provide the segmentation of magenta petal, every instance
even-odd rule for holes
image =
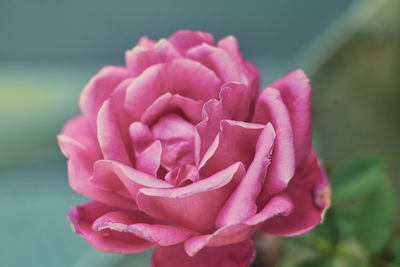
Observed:
[[[92,229],[98,232],[110,232],[114,231],[128,234],[133,234],[140,238],[162,246],[168,246],[177,244],[186,240],[191,235],[196,234],[193,231],[180,227],[169,225],[160,224],[161,222],[142,213],[136,212],[118,211],[114,211],[105,214],[95,220],[92,226]]]
[[[179,53],[169,41],[165,39],[162,39],[159,41],[150,48],[142,46],[135,46],[133,49],[126,52],[125,57],[126,65],[132,75],[135,77],[139,75],[146,69],[151,66],[156,64],[169,62],[182,56]]]
[[[145,187],[158,188],[167,188],[172,186],[169,183],[145,173],[115,161],[104,160],[100,160],[95,163],[93,175],[90,180],[96,187],[113,192],[118,193],[132,199],[129,203],[135,205],[135,199],[140,189]]]
[[[129,112],[133,120],[139,120],[144,111],[161,95],[167,93],[176,94],[196,100],[201,100],[206,101],[212,98],[217,98],[219,93],[220,80],[213,72],[198,62],[186,59],[179,59],[165,64],[160,64],[149,67],[138,77],[134,80],[128,89],[126,100],[124,106]]]
[[[117,121],[117,116],[115,116],[115,111],[110,99],[106,100],[100,109],[98,114],[97,125],[97,130],[98,140],[100,144],[101,149],[105,159],[118,161],[125,164],[129,165],[133,164],[130,161],[125,145],[122,139],[121,133]]]
[[[265,126],[260,135],[257,142],[255,155],[244,177],[238,186],[229,198],[220,212],[218,216],[216,225],[219,227],[235,224],[245,220],[256,214],[257,210],[256,200],[264,184],[265,178],[270,161],[275,138],[275,131],[270,123]]]
[[[265,126],[261,124],[243,122],[239,121],[223,120],[221,122],[221,131],[214,142],[205,153],[200,163],[200,173],[206,176],[216,172],[238,161],[242,162],[246,168],[249,166],[253,158],[258,137],[262,130]]]
[[[250,265],[255,257],[255,252],[252,240],[248,239],[243,242],[221,247],[205,248],[196,255],[192,257],[188,256],[185,252],[183,245],[180,244],[175,246],[163,247],[156,247],[153,254],[150,264],[153,267],[210,267],[214,266],[223,267],[246,267]]]
[[[151,125],[152,124],[163,115],[170,113],[182,112],[193,124],[197,124],[201,121],[202,117],[201,118],[203,104],[204,102],[200,100],[196,101],[189,98],[178,95],[174,95],[167,93],[158,98],[155,102],[151,104],[143,114],[141,118],[141,122],[147,125]]]
[[[234,120],[244,121],[248,116],[250,112],[250,106],[252,99],[253,101],[253,96],[250,91],[247,85],[239,83],[226,83],[221,88],[220,97],[222,105],[223,110],[227,117]]]
[[[137,46],[143,46],[141,47],[151,48],[155,45],[156,41],[150,39],[146,36],[144,36],[140,38],[137,44]]]
[[[276,139],[270,167],[268,171],[265,183],[262,190],[258,201],[263,204],[273,195],[280,192],[285,189],[291,178],[293,177],[295,169],[295,156],[293,135],[293,131],[288,111],[279,93],[276,89],[266,88],[259,95],[256,104],[255,110],[252,121],[259,123],[266,123],[270,122],[275,130],[276,134]]]
[[[198,166],[201,160],[206,152],[214,141],[216,137],[220,130],[220,123],[223,118],[222,109],[222,104],[215,99],[211,99],[204,104],[202,113],[203,121],[196,125],[195,134],[195,161]]]
[[[91,128],[95,132],[96,130],[97,114],[104,101],[110,97],[112,93],[121,82],[129,77],[128,71],[125,67],[115,66],[106,66],[97,74],[93,77],[83,90],[79,100],[80,105],[83,115],[87,118]]]
[[[68,217],[76,233],[80,234],[94,247],[98,250],[122,253],[130,253],[141,252],[153,247],[153,243],[129,233],[118,232],[116,231],[99,232],[92,229],[92,226],[95,220],[107,213],[118,210],[112,207],[96,202],[90,202],[78,207],[74,207],[69,211]]]
[[[298,166],[308,155],[311,149],[311,134],[312,130],[311,121],[311,104],[310,100],[311,96],[311,89],[310,82],[303,70],[299,69],[279,79],[268,86],[269,87],[279,90],[283,100],[289,111],[291,121],[293,126],[296,161],[296,166]]]
[[[69,182],[72,189],[88,197],[106,204],[128,209],[136,209],[136,204],[129,199],[122,195],[107,189],[99,188],[89,181],[92,175],[94,162],[102,157],[97,141],[91,132],[85,118],[81,116],[69,121],[63,129],[62,134],[57,137],[62,151],[69,160],[68,163],[68,170]]]
[[[175,47],[183,56],[185,55],[187,50],[192,47],[203,43],[207,43],[211,45],[215,44],[214,43],[214,39],[213,37],[210,33],[204,32],[192,31],[184,30],[180,30],[170,37],[169,40]]]
[[[249,83],[245,74],[243,70],[243,64],[234,61],[224,50],[217,47],[211,46],[204,43],[203,44],[192,48],[187,52],[187,57],[200,62],[204,65],[213,70],[214,70],[223,83],[233,82],[242,83],[248,85]]]
[[[155,177],[157,176],[157,172],[160,166],[162,150],[161,142],[158,140],[156,140],[144,150],[140,153],[138,153],[136,157],[137,157],[136,168],[139,170],[149,174]]]
[[[324,214],[329,206],[330,204],[330,187],[326,176],[318,160],[316,153],[312,150],[307,158],[299,168],[285,191],[293,200],[294,206],[293,212],[288,217],[276,217],[266,222],[263,226],[262,231],[270,234],[287,236],[300,234],[305,232],[322,222]]]
[[[247,239],[262,226],[265,221],[277,216],[287,216],[293,209],[293,204],[290,198],[285,193],[281,193],[273,197],[261,211],[248,219],[237,223],[220,228],[212,234],[196,236],[189,238],[185,243],[185,249],[188,255],[192,256],[196,254],[204,248],[207,247],[223,246],[243,241]]]
[[[209,177],[192,184],[178,188],[167,188],[163,189],[151,188],[145,188],[141,189],[137,197],[137,202],[140,209],[151,216],[166,220],[185,227],[199,231],[208,231],[214,228],[216,216],[224,203],[237,185],[239,181],[243,176],[245,171],[242,164],[236,163],[227,168]]]

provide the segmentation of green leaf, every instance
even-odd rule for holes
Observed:
[[[359,204],[358,208],[355,215],[354,235],[362,245],[365,248],[372,253],[377,253],[383,248],[391,233],[394,221],[394,195],[392,186],[387,177],[382,177],[376,185],[365,197]]]
[[[329,256],[320,255],[313,258],[303,261],[296,266],[299,267],[329,267],[333,266],[333,258],[332,258]]]
[[[339,231],[337,225],[335,211],[333,208],[330,208],[325,216],[324,222],[316,227],[310,232],[297,237],[292,237],[306,242],[310,246],[316,249],[321,252],[328,254],[333,252],[337,243],[339,239]]]
[[[391,256],[392,257],[394,262],[400,265],[400,237],[395,237],[397,238],[391,243],[389,251]]]
[[[333,202],[337,203],[338,202],[355,198],[369,189],[377,182],[384,172],[384,164],[382,160],[376,157],[368,156],[363,156],[349,161],[334,171],[331,177]]]

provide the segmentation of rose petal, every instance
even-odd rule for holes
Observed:
[[[180,227],[169,225],[165,225],[160,221],[145,215],[145,214],[137,212],[118,211],[114,211],[105,214],[95,220],[92,226],[92,229],[98,232],[117,232],[129,234],[133,234],[140,238],[162,246],[168,246],[177,244],[184,241],[196,232]]]
[[[196,236],[189,238],[185,243],[185,249],[188,255],[192,256],[197,254],[200,251],[207,246],[208,247],[223,246],[243,241],[249,238],[252,234],[258,230],[265,221],[277,216],[287,216],[293,210],[293,204],[290,198],[285,193],[281,193],[273,197],[261,211],[248,219],[237,223],[220,228],[212,234]]]
[[[182,112],[184,116],[188,117],[188,120],[195,124],[199,123],[201,120],[202,109],[204,102],[200,100],[196,101],[189,98],[178,95],[174,95],[167,93],[158,98],[154,103],[152,103],[142,115],[141,122],[147,125],[151,125],[164,114],[173,113],[177,113]]]
[[[179,30],[181,31],[178,31],[169,38],[169,40],[181,54],[181,55],[185,55],[187,50],[192,47],[200,44],[204,42],[209,44],[212,45],[214,44],[214,40],[213,36],[209,33],[205,32],[200,32],[184,30]]]
[[[250,112],[250,105],[253,99],[253,96],[250,91],[247,85],[239,83],[226,83],[221,88],[220,97],[224,114],[226,114],[226,117],[232,119],[232,120],[245,121],[248,116]]]
[[[233,36],[228,36],[218,41],[218,46],[226,51],[231,57],[235,62],[237,64],[242,66],[243,64],[242,70],[246,76],[249,82],[251,90],[251,94],[250,95],[254,96],[258,90],[260,81],[258,69],[252,63],[245,61],[240,50],[239,45],[237,39]]]
[[[275,132],[271,124],[269,122],[259,135],[256,146],[256,150],[254,158],[249,167],[244,177],[238,186],[228,199],[218,216],[217,221],[217,227],[235,224],[245,220],[256,214],[257,210],[256,200],[264,184],[266,174],[269,165],[275,138]]]
[[[96,127],[97,118],[97,114],[104,101],[110,97],[112,93],[121,82],[129,77],[128,71],[125,67],[117,66],[106,66],[101,69],[99,73],[92,77],[90,81],[83,90],[80,99],[79,103],[83,114],[86,117],[93,132],[96,132],[97,126]]]
[[[274,127],[276,134],[276,140],[273,153],[270,167],[262,190],[258,201],[262,206],[271,196],[284,190],[292,177],[293,177],[295,169],[295,157],[293,135],[293,131],[288,111],[278,91],[271,88],[265,88],[259,95],[256,104],[254,115],[252,121],[259,123],[266,123],[270,122]]]
[[[162,152],[162,148],[160,140],[156,140],[144,150],[140,153],[138,153],[136,157],[137,157],[136,168],[140,171],[142,171],[151,175],[155,177],[157,176],[157,172],[160,166]]]
[[[223,83],[234,82],[240,83],[248,85],[249,83],[243,71],[243,66],[234,61],[224,50],[217,47],[211,46],[205,43],[200,45],[192,48],[187,52],[186,56],[189,58],[199,62],[211,69],[214,70]]]
[[[253,243],[249,238],[243,242],[221,247],[206,248],[199,252],[196,256],[190,257],[185,253],[183,246],[181,244],[173,246],[163,247],[156,247],[153,254],[150,264],[153,267],[184,267],[188,266],[193,267],[208,267],[212,266],[227,267],[245,267],[250,265],[255,257],[255,252]]]
[[[88,125],[84,117],[80,116],[73,119],[66,124],[58,138],[59,144],[65,156],[69,159],[68,164],[68,170],[69,182],[72,189],[88,197],[106,204],[128,209],[136,209],[136,204],[131,200],[125,196],[109,190],[99,188],[88,181],[92,175],[94,162],[102,157],[99,146]]]
[[[76,233],[80,234],[94,247],[98,250],[122,253],[130,253],[141,252],[153,247],[155,244],[147,240],[140,238],[135,235],[113,231],[109,231],[106,233],[97,232],[92,229],[93,222],[98,218],[103,215],[116,210],[115,208],[96,202],[90,202],[78,207],[74,207],[69,211],[68,217]]]
[[[258,137],[262,130],[265,126],[261,124],[243,122],[227,120],[221,120],[221,131],[214,142],[218,144],[211,145],[201,161],[199,167],[201,175],[210,175],[234,163],[239,161],[243,163],[246,169],[248,168],[253,158]]]
[[[124,106],[129,112],[133,120],[139,120],[144,111],[160,96],[168,92],[172,94],[178,94],[196,100],[201,100],[205,101],[212,98],[217,98],[219,93],[220,80],[213,72],[197,62],[186,59],[179,59],[168,63],[155,65],[148,68],[138,77],[132,83],[128,89],[126,100]]]
[[[90,179],[90,182],[94,184],[99,188],[124,195],[132,199],[130,202],[135,204],[135,200],[138,193],[141,188],[149,187],[152,188],[167,188],[172,186],[168,183],[148,174],[125,165],[118,162],[107,160],[100,160],[95,163],[93,174]]]
[[[156,41],[150,39],[146,36],[144,36],[140,38],[137,44],[137,46],[140,46],[148,48],[152,48],[156,42]]]
[[[310,230],[318,224],[322,222],[324,214],[329,206],[330,204],[330,187],[326,176],[318,160],[316,153],[312,150],[304,163],[296,171],[296,173],[285,191],[293,200],[294,206],[293,212],[288,217],[277,217],[270,220],[265,223],[262,228],[262,231],[271,234],[288,236],[300,234]]]
[[[140,209],[151,216],[166,220],[185,227],[199,231],[207,231],[214,228],[216,216],[226,200],[243,176],[245,171],[242,164],[236,163],[227,168],[209,177],[192,184],[178,188],[167,188],[163,189],[151,188],[145,188],[141,189],[137,197],[137,202]]]
[[[311,104],[310,100],[311,96],[311,89],[310,82],[303,70],[299,69],[279,79],[268,86],[269,87],[279,90],[283,100],[288,109],[293,128],[296,160],[296,166],[298,166],[308,155],[311,149],[311,137],[312,133],[311,118]]]
[[[161,39],[150,48],[142,46],[135,46],[132,50],[128,50],[125,54],[126,65],[132,75],[135,77],[139,75],[146,69],[151,66],[156,64],[169,62],[175,59],[183,57],[179,53],[169,41],[165,39]]]
[[[122,137],[117,120],[117,116],[115,116],[115,111],[110,99],[106,100],[100,109],[98,115],[97,130],[98,140],[100,144],[101,149],[105,159],[110,160],[115,160],[128,165],[132,164],[130,160],[124,143]]]

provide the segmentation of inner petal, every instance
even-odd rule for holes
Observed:
[[[169,183],[179,187],[188,185],[189,184],[193,183],[199,180],[199,176],[198,169],[194,165],[186,164],[187,165],[178,166],[174,168],[169,172],[166,174],[165,179]]]
[[[151,129],[154,138],[160,141],[162,146],[161,165],[168,170],[172,170],[173,168],[187,164],[194,164],[194,141],[195,129],[194,125],[188,122],[178,115],[174,114],[168,114],[160,119],[157,123],[155,123]]]

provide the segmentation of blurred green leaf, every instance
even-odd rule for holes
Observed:
[[[297,265],[299,267],[329,267],[333,266],[333,258],[329,256],[321,255],[311,259],[306,260],[302,262]]]
[[[391,243],[389,251],[391,256],[392,257],[394,262],[400,265],[400,237],[398,237]]]
[[[368,156],[363,156],[349,161],[334,171],[331,177],[333,196],[333,201],[338,202],[354,198],[372,187],[379,179],[382,175],[384,170],[384,164],[382,160],[376,157]]]
[[[373,253],[379,252],[384,246],[392,231],[394,215],[394,196],[392,186],[388,179],[384,175],[376,185],[365,197],[359,204],[357,211],[355,215],[354,235],[363,246],[364,248]]]
[[[335,211],[333,208],[330,208],[325,216],[324,222],[316,227],[310,232],[293,238],[296,238],[305,242],[310,246],[319,251],[327,254],[332,253],[339,239],[339,231],[337,225]]]

